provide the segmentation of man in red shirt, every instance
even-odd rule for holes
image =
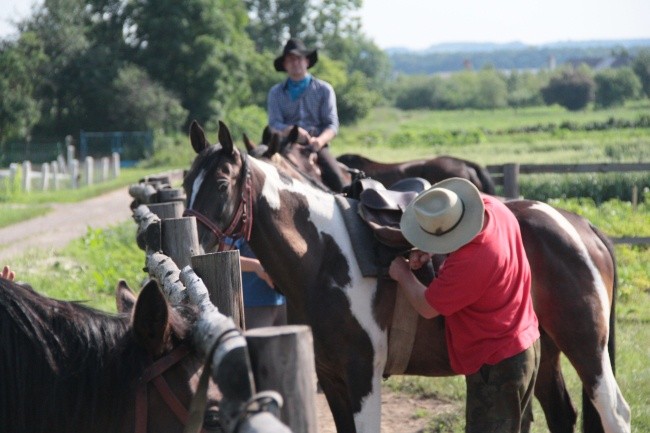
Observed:
[[[465,179],[453,178],[439,182],[417,196],[404,211],[400,225],[403,234],[416,249],[412,251],[408,260],[398,256],[391,264],[388,274],[397,281],[416,311],[426,318],[445,315],[446,335],[451,365],[455,372],[465,375],[467,388],[466,432],[520,432],[523,421],[532,421],[531,401],[539,363],[539,329],[530,294],[531,274],[521,237],[518,221],[505,205],[496,198],[479,193],[475,186]],[[431,259],[431,254],[448,254],[435,279],[425,288],[410,270],[420,267]]]

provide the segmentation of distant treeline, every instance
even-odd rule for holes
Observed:
[[[552,58],[557,66],[569,63],[578,63],[582,61],[593,67],[599,60],[614,58],[624,62],[626,57],[630,59],[634,57],[644,48],[650,48],[650,39],[646,45],[617,45],[613,42],[609,45],[585,47],[580,46],[570,47],[547,46],[510,49],[497,49],[493,50],[441,52],[409,51],[389,51],[389,57],[392,63],[394,73],[411,75],[445,73],[463,70],[469,67],[476,70],[488,67],[493,67],[499,70],[537,70],[548,69]]]

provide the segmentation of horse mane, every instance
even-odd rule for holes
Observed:
[[[134,403],[126,396],[133,396],[135,381],[145,368],[148,358],[144,349],[137,344],[128,315],[113,315],[73,302],[61,301],[42,296],[30,288],[0,278],[0,373],[2,380],[0,391],[0,417],[11,431],[21,432],[120,431],[124,411]]]

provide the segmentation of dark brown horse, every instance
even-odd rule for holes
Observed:
[[[145,285],[135,304],[133,315],[111,315],[76,303],[60,301],[42,296],[29,287],[0,278],[0,421],[0,431],[13,433],[64,432],[112,433],[127,432],[182,432],[188,415],[188,410],[198,379],[197,373],[203,364],[188,345],[190,325],[196,319],[196,311],[187,307],[171,308],[155,282]],[[210,390],[203,431],[221,431],[216,410],[218,393],[214,386]]]
[[[481,191],[487,194],[495,195],[495,185],[487,169],[474,162],[450,156],[439,156],[429,159],[423,159],[394,163],[385,163],[377,162],[358,154],[343,154],[336,159],[348,168],[362,171],[367,176],[377,180],[387,186],[407,177],[418,177],[426,179],[432,184],[451,177],[459,177],[469,180]]]
[[[218,146],[211,146],[197,123],[190,127],[191,144],[198,155],[184,179],[189,209],[219,229],[199,224],[199,239],[204,249],[210,250],[219,243],[219,233],[230,227],[239,235],[249,237],[251,247],[277,285],[284,290],[295,319],[312,327],[318,378],[329,403],[339,432],[376,432],[380,430],[381,381],[384,374],[396,292],[392,280],[363,276],[345,220],[346,205],[336,196],[297,179],[276,165],[241,154],[234,146],[226,126],[220,125]],[[611,245],[603,234],[581,217],[536,201],[516,200],[507,204],[518,218],[533,277],[532,294],[542,333],[542,360],[535,392],[544,410],[551,432],[569,432],[574,430],[576,414],[564,384],[560,366],[560,354],[564,353],[576,370],[606,432],[630,432],[630,412],[614,377],[608,346],[610,336],[616,273]],[[412,354],[403,373],[408,375],[442,376],[452,375],[446,350],[443,319],[426,320],[419,317]],[[585,417],[589,431],[599,430],[597,418],[594,424]]]

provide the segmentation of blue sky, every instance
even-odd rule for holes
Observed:
[[[429,0],[365,0],[360,14],[364,30],[381,48],[402,47],[418,49],[445,42],[510,42],[517,41],[533,45],[550,42],[604,39],[623,39],[650,38],[650,0],[455,0],[451,1]],[[5,37],[14,30],[8,21],[28,16],[35,0],[0,0],[0,37]]]

